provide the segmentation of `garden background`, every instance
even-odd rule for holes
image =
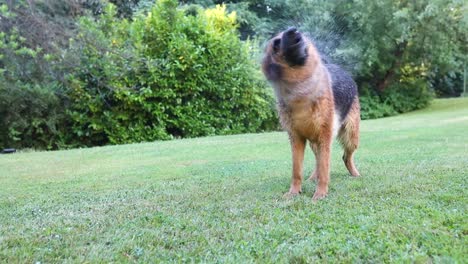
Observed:
[[[468,22],[466,1],[460,0],[408,1],[378,0],[292,1],[267,0],[239,1],[111,0],[60,1],[50,0],[5,0],[0,6],[0,147],[55,149],[129,143],[180,138],[278,130],[273,94],[260,71],[260,63],[265,42],[276,33],[293,25],[310,35],[327,61],[339,64],[352,73],[358,83],[363,119],[385,117],[426,107],[434,97],[456,97],[462,93],[467,57]]]

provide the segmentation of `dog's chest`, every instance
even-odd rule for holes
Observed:
[[[291,132],[300,134],[305,137],[309,138],[313,137],[318,134],[321,126],[323,117],[318,103],[313,103],[308,100],[296,100],[286,103],[280,103],[279,108],[280,118],[283,128]]]

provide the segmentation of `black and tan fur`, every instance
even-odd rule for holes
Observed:
[[[360,109],[356,85],[350,75],[336,65],[326,64],[322,61],[318,52],[310,40],[294,28],[290,28],[270,40],[268,44],[262,64],[262,69],[265,75],[275,89],[280,121],[283,127],[289,134],[292,152],[293,165],[291,186],[289,191],[286,195],[291,196],[301,192],[302,172],[305,146],[308,141],[315,155],[316,161],[316,167],[309,179],[318,181],[317,187],[313,199],[317,200],[325,197],[328,193],[328,186],[330,179],[330,167],[331,145],[334,137],[337,136],[344,149],[343,161],[352,176],[360,176],[354,164],[353,155],[358,146],[359,138]]]

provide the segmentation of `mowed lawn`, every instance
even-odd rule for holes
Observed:
[[[282,196],[289,188],[291,164],[287,135],[283,132],[212,137],[51,152],[26,152],[0,156],[0,263],[115,262],[224,262],[235,263],[258,262],[262,263],[347,262],[417,262],[466,263],[468,256],[467,184],[468,180],[468,99],[435,100],[428,109],[394,117],[362,122],[361,144],[356,155],[356,163],[363,177],[351,178],[343,165],[339,145],[334,142],[330,191],[327,198],[316,203],[311,200],[316,183],[305,181],[302,195],[286,200]],[[314,166],[313,152],[307,149],[304,177],[308,177]]]

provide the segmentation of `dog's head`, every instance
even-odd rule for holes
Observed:
[[[268,42],[262,64],[262,70],[268,80],[274,82],[278,81],[299,82],[309,77],[312,73],[319,58],[316,50],[309,39],[293,27],[286,30],[280,33],[274,37]]]

